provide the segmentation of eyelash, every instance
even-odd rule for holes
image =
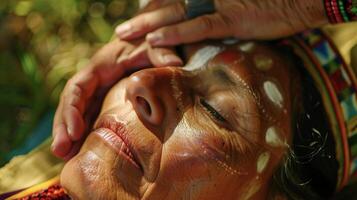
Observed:
[[[209,112],[214,118],[220,122],[224,122],[224,123],[228,121],[215,109],[210,105],[203,99],[200,99],[200,102],[201,104],[207,112]]]

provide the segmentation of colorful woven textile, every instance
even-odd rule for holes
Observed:
[[[326,12],[326,14],[329,19],[330,23],[340,23],[352,21],[356,21],[357,19],[357,0],[324,0],[324,4]]]
[[[350,66],[348,66],[340,55],[337,49],[328,37],[320,30],[314,30],[305,32],[293,38],[290,43],[294,46],[294,50],[303,60],[305,66],[314,80],[317,87],[321,94],[323,102],[336,143],[336,156],[340,165],[338,173],[338,177],[337,190],[339,190],[350,182],[356,180],[357,166],[357,95],[356,97],[357,85],[356,76]]]
[[[59,185],[59,177],[57,176],[45,182],[28,188],[22,191],[16,193],[9,197],[5,199],[8,200],[13,199],[24,200],[32,200],[30,199],[37,200],[67,200],[71,199],[66,193],[63,188]]]

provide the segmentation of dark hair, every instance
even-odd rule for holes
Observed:
[[[276,192],[284,194],[289,199],[327,199],[333,195],[336,188],[338,163],[335,157],[335,143],[324,107],[321,96],[308,72],[304,68],[301,61],[291,53],[291,58],[288,58],[295,64],[300,77],[300,84],[299,91],[293,91],[298,92],[302,95],[296,95],[293,104],[293,113],[292,130],[294,131],[292,143],[289,149],[275,173],[272,181]]]

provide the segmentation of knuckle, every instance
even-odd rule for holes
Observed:
[[[63,100],[66,105],[71,105],[75,106],[80,102],[81,98],[85,98],[83,96],[83,91],[81,87],[76,83],[74,84],[70,84],[66,92],[62,93],[62,102]]]
[[[184,20],[186,12],[183,4],[179,2],[179,3],[174,4],[174,6],[172,6],[172,10],[171,13],[175,15],[175,19],[182,20]]]
[[[69,86],[75,84],[75,79],[76,75],[73,76],[67,81],[66,86]]]
[[[203,16],[198,19],[200,20],[199,23],[201,24],[204,31],[210,31],[214,29],[215,28],[215,24],[213,20],[209,17],[207,16]]]
[[[63,91],[62,90],[62,95],[70,91],[72,86],[76,84],[76,82],[75,77],[71,77],[73,78],[70,78],[67,82]]]
[[[168,38],[166,39],[171,42],[168,43],[179,42],[183,41],[183,39],[181,33],[180,35],[180,30],[178,26],[173,26],[169,27],[166,27],[162,28],[161,33],[163,38]]]
[[[150,20],[150,15],[148,14],[144,14],[140,19],[139,17],[137,23],[132,23],[133,31],[136,32],[140,32],[142,30],[147,30],[151,28],[151,24],[149,19],[148,21],[148,17]],[[139,24],[139,27],[136,27],[136,24]]]
[[[218,16],[219,23],[221,23],[224,28],[234,27],[237,21],[238,23],[239,19],[233,18],[231,16],[227,15],[222,14],[224,15],[219,15],[219,18]]]
[[[75,84],[72,86],[72,90],[69,92],[75,96],[79,97],[80,99],[83,95],[83,90],[80,86],[79,84]]]
[[[224,15],[220,15],[217,19],[217,23],[220,23],[220,27],[223,29],[225,34],[229,36],[235,36],[234,28],[237,27],[238,27],[236,22],[238,22],[238,19],[233,19],[229,16]]]

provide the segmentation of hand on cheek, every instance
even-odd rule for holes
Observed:
[[[175,66],[182,65],[181,59],[175,55],[173,49],[157,48],[152,49],[144,40],[139,40],[132,42],[128,42],[116,40],[109,43],[96,53],[91,61],[90,65],[76,73],[67,83],[61,95],[58,107],[55,114],[53,125],[53,137],[52,150],[55,155],[61,158],[69,159],[77,153],[97,115],[101,106],[101,103],[108,89],[128,72],[132,72],[144,68],[152,66]]]
[[[59,157],[63,158],[71,151],[73,147],[72,143],[80,140],[84,135],[87,124],[84,119],[85,110],[87,105],[91,103],[90,100],[98,86],[98,77],[90,70],[82,70],[69,80],[64,89],[61,96],[60,102],[55,115],[53,126],[53,134],[54,140],[52,146],[52,150],[55,155]]]

